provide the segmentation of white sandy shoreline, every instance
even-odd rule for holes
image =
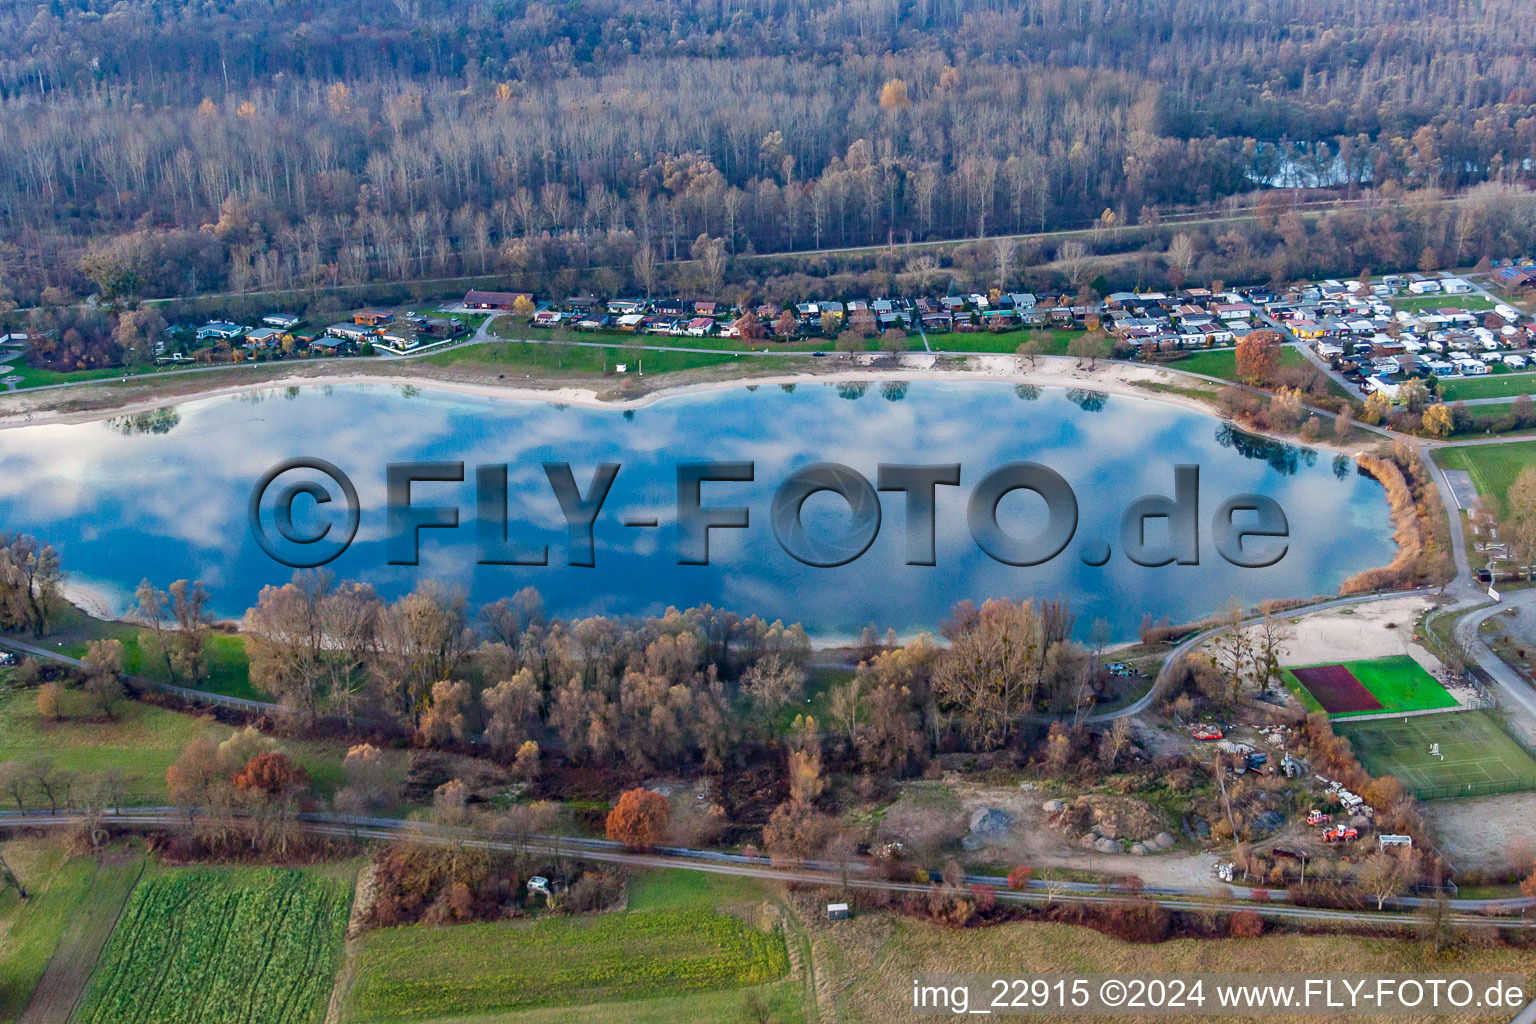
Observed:
[[[1181,385],[1212,382],[1152,366],[1104,361],[1090,370],[1071,357],[1040,356],[1033,367],[1024,366],[1024,357],[984,354],[970,356],[966,369],[942,369],[912,364],[923,359],[920,353],[915,361],[910,354],[899,368],[869,357],[859,367],[823,373],[795,373],[701,381],[661,388],[633,398],[606,398],[590,387],[547,388],[496,383],[455,381],[436,377],[355,372],[320,375],[295,375],[131,402],[109,408],[68,412],[50,411],[0,417],[0,430],[42,425],[90,423],[203,400],[253,392],[300,387],[346,386],[411,387],[493,400],[532,401],[618,411],[642,408],[680,396],[749,387],[827,383],[900,381],[991,382],[1061,388],[1077,388],[1182,407],[1214,418],[1220,416],[1209,404],[1187,396],[1148,389],[1144,384]],[[1356,455],[1360,446],[1342,446],[1327,440],[1306,441],[1277,434],[1267,434],[1277,440],[1339,454]]]

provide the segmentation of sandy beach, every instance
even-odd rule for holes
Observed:
[[[889,357],[871,353],[857,356],[852,367],[840,360],[828,371],[728,377],[689,381],[629,397],[588,387],[455,380],[421,374],[399,374],[352,370],[342,373],[298,374],[131,400],[114,406],[77,410],[44,409],[0,414],[0,429],[59,423],[86,423],[216,397],[283,388],[367,384],[416,387],[497,400],[532,401],[618,410],[642,408],[681,395],[753,386],[864,381],[993,381],[1042,387],[1081,388],[1119,396],[1175,405],[1207,415],[1219,415],[1210,402],[1166,388],[1209,388],[1213,397],[1218,382],[1152,365],[1099,361],[1092,369],[1072,357],[1040,356],[1032,362],[1023,356],[978,354],[967,357],[963,366],[940,368],[938,356],[908,352],[895,364]],[[1304,443],[1323,452],[1355,456],[1366,447],[1359,444],[1340,445],[1327,438]],[[1268,433],[1277,440],[1301,444],[1297,438]]]

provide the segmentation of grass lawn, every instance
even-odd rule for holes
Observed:
[[[1474,294],[1448,295],[1441,293],[1437,294],[1399,298],[1389,298],[1387,303],[1395,309],[1416,312],[1446,308],[1460,309],[1466,311],[1489,310],[1496,304],[1480,295]]]
[[[1423,800],[1536,788],[1536,762],[1484,712],[1462,712],[1337,724],[1335,729],[1349,740],[1365,768],[1374,775],[1391,774]],[[1439,743],[1443,759],[1428,754],[1431,743]]]
[[[831,712],[831,692],[833,688],[848,681],[855,674],[852,670],[822,667],[816,667],[809,670],[803,697],[799,703],[788,704],[781,708],[777,716],[775,732],[779,735],[788,733],[795,717],[804,714],[812,716],[819,724],[826,725],[835,721]]]
[[[1381,703],[1381,708],[1372,711],[1344,712],[1333,717],[1345,717],[1351,715],[1436,709],[1456,706],[1456,701],[1432,676],[1409,656],[1399,655],[1389,657],[1341,663]],[[1310,712],[1324,709],[1287,668],[1283,674],[1286,685],[1295,691]]]
[[[131,623],[98,619],[72,605],[67,607],[52,632],[37,645],[53,647],[65,656],[83,658],[92,642],[101,639],[117,639],[124,647],[125,671],[161,682],[172,682],[163,659],[148,655],[144,641],[149,632]],[[207,649],[207,676],[196,688],[209,692],[247,699],[266,700],[271,698],[252,687],[249,678],[249,664],[244,645],[244,638],[237,634],[210,633]],[[179,674],[173,682],[188,687],[191,682]]]
[[[1185,357],[1166,363],[1168,368],[1234,381],[1239,380],[1236,365],[1236,349],[1215,349],[1195,352]],[[1281,368],[1295,367],[1305,364],[1306,360],[1294,347],[1288,345],[1281,348],[1278,364]]]
[[[1042,355],[1066,355],[1072,338],[1084,332],[1053,328],[1017,328],[1012,330],[992,332],[928,334],[929,343],[935,351],[976,352],[1013,354],[1020,345],[1032,340],[1039,341]],[[917,340],[916,348],[921,348],[921,338],[914,332],[912,336]]]
[[[629,879],[627,907],[630,912],[706,908],[715,909],[732,904],[757,903],[767,898],[763,884],[752,878],[682,870],[657,870],[636,874]]]
[[[523,1020],[520,1010],[565,1006],[570,1009],[535,1019],[597,1019],[584,1004],[605,1004],[612,1020],[669,1019],[719,1019],[736,1017],[745,997],[736,988],[772,985],[789,971],[783,935],[763,932],[740,919],[708,908],[718,902],[750,902],[762,895],[751,881],[647,878],[639,883],[628,912],[576,918],[545,918],[532,923],[512,922],[481,923],[442,928],[411,926],[369,932],[355,941],[353,980],[341,1018],[350,1024],[458,1019],[477,1020]],[[774,989],[774,998],[793,1008],[798,997],[795,991]]]
[[[166,802],[165,772],[188,742],[206,732],[225,739],[233,729],[208,718],[195,716],[136,701],[125,701],[116,721],[88,721],[70,718],[62,722],[44,722],[36,709],[35,690],[19,690],[0,693],[0,762],[14,760],[25,762],[47,756],[58,769],[74,773],[78,789],[87,787],[109,770],[121,773],[128,804],[160,804]],[[318,741],[284,741],[281,745],[306,767],[321,794],[332,792],[341,783],[345,745]],[[65,712],[78,711],[80,694],[75,691],[65,691]],[[33,792],[26,802],[29,807],[48,807],[41,793]]]
[[[348,864],[301,870],[236,867],[161,870],[146,878],[134,892],[105,947],[74,1020],[79,1024],[214,1024],[254,1021],[322,1022],[343,945],[356,866]]]
[[[744,358],[759,362],[759,357],[749,357],[727,352],[708,353],[649,351],[640,346],[591,347],[587,346],[534,344],[511,341],[465,347],[425,357],[424,362],[444,367],[468,363],[498,372],[551,373],[598,375],[611,371],[616,362],[631,363],[631,374],[641,368],[650,375],[738,362]],[[776,359],[772,365],[778,367],[782,364]]]
[[[1536,465],[1536,440],[1503,444],[1475,445],[1439,448],[1434,451],[1434,458],[1442,468],[1464,470],[1469,473],[1479,494],[1495,497],[1502,503],[1509,487],[1523,468]]]
[[[1501,398],[1514,398],[1520,395],[1536,392],[1536,371],[1525,371],[1499,374],[1495,373],[1480,377],[1441,380],[1439,390],[1441,398],[1448,403],[1466,399]]]

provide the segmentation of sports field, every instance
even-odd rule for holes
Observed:
[[[1324,711],[1335,717],[1375,713],[1427,710],[1456,707],[1456,701],[1438,682],[1413,659],[1404,654],[1390,657],[1342,663],[1286,668],[1283,673],[1284,682],[1297,694],[1309,711]]]
[[[1365,769],[1375,776],[1393,775],[1422,800],[1536,789],[1536,761],[1508,736],[1486,712],[1477,711],[1415,716],[1336,724],[1336,732],[1349,740]],[[1430,754],[1430,744],[1439,744],[1440,758]]]
[[[1520,471],[1527,466],[1536,465],[1536,441],[1520,442],[1438,448],[1434,454],[1435,461],[1444,469],[1460,469],[1468,471],[1479,493],[1495,497],[1503,504],[1508,489]]]

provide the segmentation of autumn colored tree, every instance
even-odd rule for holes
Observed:
[[[1533,870],[1532,874],[1521,882],[1520,889],[1521,893],[1526,897],[1532,899],[1536,899],[1536,870]]]
[[[1239,341],[1235,354],[1237,371],[1242,378],[1252,384],[1262,384],[1270,381],[1278,368],[1282,342],[1279,333],[1268,330],[1255,330]]]
[[[212,737],[202,736],[190,742],[166,771],[166,780],[171,802],[178,805],[199,806],[208,803],[216,794],[221,784],[227,782],[228,777],[221,768],[219,761],[219,745]]]
[[[792,309],[786,308],[774,324],[774,333],[778,338],[787,340],[795,336],[799,329],[799,323]]]
[[[910,106],[911,102],[906,82],[899,78],[892,78],[885,82],[881,90],[879,102],[882,109],[902,109]]]
[[[1033,874],[1033,869],[1026,865],[1017,865],[1009,871],[1007,878],[1008,887],[1012,890],[1021,890],[1027,888]]]
[[[761,320],[753,313],[747,312],[736,320],[734,324],[738,337],[744,340],[753,341],[764,340],[766,332]]]
[[[61,720],[64,716],[63,705],[64,690],[58,683],[48,682],[39,687],[36,696],[36,705],[38,713],[45,721],[53,722]]]
[[[310,779],[306,769],[293,763],[287,755],[279,751],[267,751],[252,758],[233,779],[235,787],[242,792],[264,794],[269,797],[292,795],[310,787]]]
[[[608,839],[622,842],[631,850],[641,851],[651,849],[663,836],[670,820],[670,808],[665,798],[659,793],[638,786],[623,793],[608,815],[606,821],[606,834]]]
[[[519,295],[514,300],[512,308],[512,312],[516,315],[525,319],[531,319],[536,310],[535,305],[531,298],[525,295]]]

